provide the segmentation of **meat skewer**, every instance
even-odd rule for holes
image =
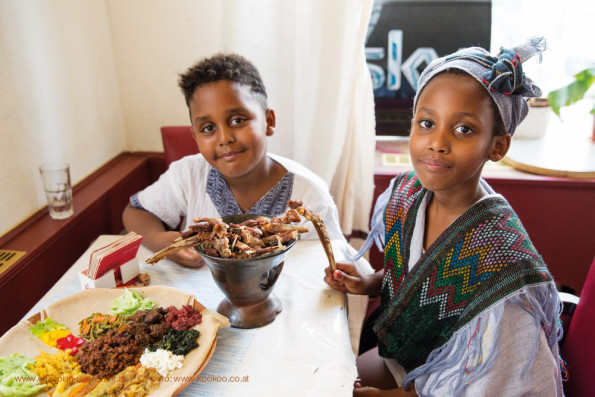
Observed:
[[[301,201],[290,200],[287,205],[292,209],[296,211],[299,215],[304,216],[307,220],[311,221],[316,231],[321,242],[326,255],[333,272],[337,269],[336,263],[330,239],[329,235],[323,222],[319,215],[312,212],[309,208],[305,207]]]
[[[150,257],[145,261],[148,264],[152,264],[157,262],[176,252],[196,245],[202,241],[202,235],[194,235],[183,239],[181,238],[169,246],[161,250]]]

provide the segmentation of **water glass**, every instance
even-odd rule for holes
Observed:
[[[39,168],[43,184],[48,206],[50,216],[54,219],[65,219],[73,215],[72,192],[69,169],[69,164],[64,162],[55,162],[41,165]]]

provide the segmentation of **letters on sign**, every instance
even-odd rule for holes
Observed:
[[[433,47],[423,47],[417,48],[403,63],[402,59],[403,35],[403,30],[394,29],[388,31],[387,50],[381,47],[366,47],[366,60],[381,60],[387,57],[387,65],[386,70],[379,65],[370,63],[367,64],[370,72],[374,90],[378,89],[386,85],[386,88],[391,91],[398,91],[401,87],[401,76],[405,77],[411,87],[416,90],[420,74],[424,67],[439,56]]]

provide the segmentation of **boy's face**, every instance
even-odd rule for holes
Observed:
[[[213,168],[217,169],[225,178],[238,178],[260,170],[266,162],[266,154],[267,150],[266,137],[274,134],[275,116],[272,110],[264,110],[257,99],[252,95],[248,87],[226,80],[221,80],[198,87],[189,103],[193,134],[200,152]]]
[[[476,191],[483,166],[488,159],[498,161],[506,154],[510,141],[510,135],[493,136],[495,125],[495,116],[491,98],[482,86],[473,77],[442,73],[436,76],[426,85],[419,97],[411,126],[410,143],[411,160],[423,186],[434,192],[461,193],[463,188],[470,192]]]

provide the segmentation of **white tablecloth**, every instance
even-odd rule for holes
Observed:
[[[272,324],[256,329],[245,329],[226,328],[219,331],[215,352],[200,376],[183,391],[179,396],[264,396],[268,395],[293,396],[351,396],[353,382],[357,375],[354,355],[348,330],[347,312],[347,298],[345,294],[329,289],[323,280],[323,269],[328,265],[320,241],[299,241],[287,254],[284,267],[272,293],[282,300],[283,309]],[[166,259],[154,265],[146,265],[143,261],[153,253],[141,245],[137,256],[141,264],[141,272],[149,273],[152,285],[169,285],[194,295],[198,301],[208,309],[215,310],[224,296],[214,282],[207,266],[196,269],[182,267]],[[80,290],[78,272],[88,266],[90,252],[109,243],[121,236],[101,235],[48,293],[29,311],[25,318],[37,313],[47,305]],[[361,318],[364,305],[361,300],[350,297],[351,310],[355,318]],[[340,261],[345,242],[332,241],[336,256]],[[367,271],[368,263],[360,263],[362,271]]]

